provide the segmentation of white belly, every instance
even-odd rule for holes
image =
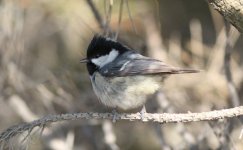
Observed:
[[[143,105],[146,101],[148,96],[154,93],[159,89],[160,85],[161,82],[163,78],[161,75],[155,76],[152,77],[148,75],[146,76],[140,76],[118,77],[114,77],[116,78],[109,77],[103,78],[99,73],[95,73],[93,77],[92,79],[91,77],[93,88],[97,96],[103,104],[113,108],[117,107],[125,110],[130,109],[136,108]]]

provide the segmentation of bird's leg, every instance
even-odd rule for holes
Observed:
[[[115,123],[117,118],[117,114],[118,114],[116,109],[115,107],[112,111],[113,116],[112,121],[114,123]]]
[[[144,120],[144,114],[148,113],[146,111],[145,105],[144,104],[140,112],[141,121],[142,120]]]

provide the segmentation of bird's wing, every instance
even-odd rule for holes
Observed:
[[[123,77],[124,76],[142,75],[157,74],[171,74],[190,73],[194,73],[198,72],[198,70],[188,69],[184,69],[178,68],[168,65],[165,63],[161,61],[139,55],[139,57],[132,58],[123,58],[118,61],[115,61],[109,64],[105,67],[100,69],[100,73],[104,76],[110,77],[117,76]]]

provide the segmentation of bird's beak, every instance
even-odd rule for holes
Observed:
[[[88,61],[88,59],[86,58],[82,59],[81,58],[80,63],[87,63]]]

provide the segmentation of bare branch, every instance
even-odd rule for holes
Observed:
[[[119,34],[121,23],[123,11],[123,1],[125,0],[121,0],[120,5],[119,16],[118,21],[118,25],[115,37],[115,40],[117,40]]]
[[[231,54],[233,47],[237,40],[239,36],[238,32],[231,26],[226,22],[226,30],[227,37],[225,49],[224,62],[225,74],[227,81],[227,83],[232,104],[233,107],[239,106],[240,104],[239,95],[238,97],[237,91],[233,82],[231,70],[230,65]]]
[[[142,118],[140,113],[135,113],[131,114],[125,113],[116,114],[116,120],[120,120],[137,121],[143,122],[166,123],[172,123],[187,122],[206,121],[215,120],[234,117],[241,116],[243,115],[243,106],[239,106],[241,107],[237,107],[228,109],[218,110],[207,112],[195,113],[173,114],[168,113],[158,114],[147,113],[143,114]],[[37,120],[33,121],[29,123],[25,123],[13,126],[9,128],[0,134],[0,144],[3,143],[7,141],[11,138],[26,131],[31,131],[36,127],[43,127],[43,126],[51,123],[70,120],[87,119],[108,119],[112,120],[114,118],[114,114],[112,113],[98,113],[90,112],[88,113],[71,113],[55,115],[49,115]]]
[[[137,34],[137,32],[133,19],[131,15],[131,12],[129,6],[128,0],[126,0],[126,4],[127,8],[130,21],[131,22],[134,33]]]
[[[95,17],[95,18],[98,23],[100,28],[103,29],[105,28],[105,26],[102,18],[99,12],[95,6],[92,0],[86,0],[92,11]]]
[[[106,16],[106,22],[104,28],[104,32],[106,36],[108,36],[110,32],[110,24],[112,13],[113,4],[113,0],[110,0],[109,4],[109,8],[107,13]]]
[[[242,34],[243,32],[243,0],[207,0],[213,7],[216,10],[222,15],[224,16],[224,18],[237,28]]]

